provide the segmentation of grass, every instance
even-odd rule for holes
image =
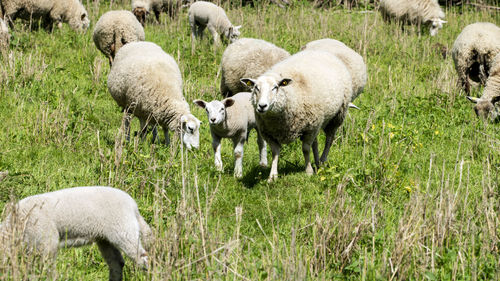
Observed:
[[[363,110],[351,110],[338,134],[327,163],[312,177],[306,177],[299,141],[283,147],[279,168],[280,177],[275,183],[267,184],[269,169],[259,167],[255,132],[246,145],[242,181],[232,177],[233,159],[230,141],[224,141],[222,151],[224,173],[215,171],[208,122],[201,127],[200,150],[186,153],[176,141],[169,147],[135,139],[126,143],[121,128],[123,115],[107,91],[108,62],[92,43],[91,30],[83,34],[74,33],[67,25],[48,34],[45,30],[30,31],[18,21],[11,39],[10,51],[0,59],[0,171],[9,170],[8,176],[0,182],[0,210],[11,200],[73,186],[110,185],[127,191],[137,200],[141,212],[154,230],[156,238],[151,253],[152,268],[147,272],[136,269],[130,260],[126,259],[125,276],[126,280],[333,280],[500,280],[500,144],[498,124],[485,124],[475,116],[471,104],[457,85],[457,78],[450,55],[445,60],[434,44],[439,43],[450,48],[463,27],[477,21],[500,23],[499,13],[469,9],[446,10],[448,22],[435,38],[409,27],[403,31],[395,25],[383,23],[379,13],[369,10],[315,9],[308,3],[297,2],[288,10],[270,6],[225,8],[234,24],[243,24],[242,36],[265,39],[294,53],[307,42],[325,37],[341,40],[364,56],[370,75],[365,90],[354,102]],[[177,60],[183,74],[185,95],[189,103],[196,98],[218,99],[219,67],[223,48],[213,51],[209,39],[199,43],[192,55],[186,10],[175,21],[162,16],[162,24],[149,23],[146,27],[146,39],[156,43]],[[44,262],[33,262],[22,255],[19,247],[0,258],[0,280],[42,280],[54,276],[62,280],[101,280],[107,278],[107,266],[94,246],[59,251],[55,271]],[[86,2],[92,24],[108,9],[129,8],[128,3],[102,2]],[[206,122],[205,112],[192,105],[192,113]],[[482,89],[474,89],[473,95],[479,96]],[[136,120],[132,130],[139,130]]]

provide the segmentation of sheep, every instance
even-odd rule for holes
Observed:
[[[199,1],[192,3],[188,11],[188,17],[191,30],[192,43],[198,37],[202,38],[204,30],[207,26],[211,34],[212,34],[215,46],[219,45],[219,35],[221,39],[226,38],[232,43],[237,40],[240,35],[240,30],[241,26],[233,26],[222,8],[212,3],[204,1]]]
[[[111,66],[114,57],[118,50],[124,45],[130,42],[139,41],[145,41],[145,34],[142,26],[136,18],[130,11],[121,10],[119,11],[109,11],[102,15],[95,25],[93,33],[93,40],[96,46],[109,60]]]
[[[221,65],[221,80],[220,89],[221,93],[224,97],[231,96],[239,92],[243,92],[249,90],[239,80],[245,77],[254,79],[265,72],[272,66],[278,62],[290,56],[286,50],[280,48],[273,44],[260,39],[246,38],[241,38],[227,47],[222,56]]]
[[[59,28],[62,27],[62,22],[68,23],[73,30],[81,30],[85,31],[90,25],[88,14],[83,5],[77,0],[3,0],[0,3],[4,12],[4,18],[11,26],[13,29],[13,23],[17,17],[31,22],[33,20],[42,20],[42,25],[45,29],[50,30],[54,22]]]
[[[303,50],[320,50],[328,52],[337,57],[344,62],[350,73],[352,78],[353,95],[349,101],[353,101],[363,90],[366,84],[367,80],[367,68],[364,62],[363,57],[340,41],[332,39],[327,38],[323,39],[317,40],[307,43],[303,48]],[[352,107],[352,103],[350,106]]]
[[[167,146],[170,142],[168,130],[176,132],[188,149],[199,147],[199,131],[200,121],[190,113],[189,106],[182,93],[182,77],[178,66],[174,59],[163,51],[158,45],[150,42],[131,42],[122,47],[116,55],[108,77],[108,90],[119,106],[123,108],[129,117],[125,118],[125,133],[129,140],[131,113],[140,119],[142,137],[147,131],[148,122],[153,126],[153,142],[157,136],[156,123],[163,128]]]
[[[157,23],[160,23],[160,13],[165,12],[169,14],[170,18],[175,19],[181,7],[182,1],[180,0],[132,0],[132,12],[136,17],[139,22],[144,26],[145,25],[146,17],[152,11],[154,12]]]
[[[500,51],[496,56],[493,61],[491,70],[481,97],[477,98],[468,96],[467,98],[472,102],[477,103],[474,107],[475,112],[477,116],[487,119],[491,121],[498,121],[500,117]]]
[[[256,128],[255,114],[251,101],[251,93],[247,92],[242,92],[221,101],[214,100],[208,103],[202,100],[194,100],[193,102],[200,107],[206,110],[212,137],[212,145],[215,156],[215,165],[218,171],[222,171],[223,167],[221,157],[221,138],[231,138],[233,144],[235,161],[234,176],[238,178],[242,177],[242,171],[243,147],[246,140],[251,129]],[[267,166],[267,162],[266,143],[257,129],[257,139],[260,155],[260,166]]]
[[[240,81],[252,88],[252,101],[256,114],[257,126],[266,142],[271,146],[272,154],[272,161],[271,170],[268,181],[272,181],[277,178],[278,172],[277,168],[281,145],[289,143],[298,138],[302,140],[302,150],[305,160],[306,173],[310,175],[314,172],[310,162],[310,149],[312,145],[315,161],[317,166],[326,161],[336,131],[343,121],[352,95],[352,80],[348,69],[341,60],[324,51],[304,50],[278,63],[256,79],[244,78]],[[316,138],[320,129],[324,130],[326,137],[325,146],[320,160],[318,153],[318,146]]]
[[[483,22],[478,22],[466,26],[458,36],[453,45],[452,50],[452,55],[454,63],[458,76],[461,87],[469,94],[471,87],[480,84],[484,85],[489,75],[492,61],[496,54],[500,52],[500,28],[493,23]]]
[[[0,233],[5,246],[15,241],[18,235],[29,251],[41,255],[45,258],[56,259],[58,248],[77,247],[96,243],[102,255],[109,267],[109,280],[122,280],[122,273],[124,262],[121,252],[122,251],[142,268],[148,268],[148,255],[143,245],[147,248],[151,242],[152,234],[151,229],[139,212],[136,202],[125,192],[115,188],[100,186],[88,186],[84,187],[74,187],[27,197],[16,203],[0,227]]]
[[[430,26],[430,35],[434,37],[443,26],[445,15],[443,11],[436,0],[381,0],[380,5],[380,10],[385,21],[390,21],[392,17],[398,21],[409,24],[424,25]]]
[[[2,18],[0,18],[0,52],[7,50],[9,46],[10,41],[10,37],[9,30]]]

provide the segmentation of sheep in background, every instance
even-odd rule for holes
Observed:
[[[379,8],[385,21],[389,21],[393,18],[397,21],[409,24],[415,24],[419,26],[424,25],[430,25],[430,35],[435,36],[446,21],[444,21],[445,15],[443,11],[436,0],[381,0]]]
[[[191,34],[192,42],[194,42],[196,37],[202,38],[204,30],[208,27],[209,32],[212,34],[215,46],[219,45],[219,39],[227,38],[232,43],[237,40],[240,35],[239,30],[242,26],[233,26],[222,8],[212,3],[203,1],[197,1],[190,5],[188,12],[188,17],[191,29]]]
[[[458,36],[453,45],[452,52],[453,61],[456,69],[461,87],[469,94],[471,86],[476,86],[480,84],[484,85],[489,75],[493,59],[500,51],[500,28],[493,23],[481,22],[477,22],[466,26]]]
[[[494,59],[492,65],[491,71],[486,83],[482,96],[478,98],[468,96],[467,98],[471,101],[475,103],[474,109],[477,116],[487,119],[491,121],[497,121],[500,117],[500,53],[498,53]]]
[[[7,50],[9,46],[10,42],[10,38],[9,29],[1,17],[0,19],[0,52]]]
[[[98,186],[69,188],[32,196],[20,200],[0,226],[0,236],[6,247],[19,236],[30,250],[49,258],[55,258],[59,248],[85,246],[95,242],[109,267],[109,280],[122,280],[122,273],[124,262],[121,252],[122,251],[136,263],[146,269],[148,265],[148,254],[142,245],[149,245],[152,235],[151,229],[140,214],[136,202],[125,192],[115,188]]]
[[[221,138],[231,138],[233,143],[235,160],[234,176],[238,178],[242,177],[242,163],[244,148],[244,144],[247,139],[251,129],[256,128],[255,114],[251,101],[251,93],[247,92],[242,92],[221,101],[214,100],[208,103],[202,100],[194,100],[195,104],[206,110],[212,137],[212,145],[215,156],[215,166],[220,171],[224,170],[221,158]],[[260,155],[260,166],[267,166],[267,160],[266,143],[257,129],[257,139]]]
[[[121,10],[119,11],[109,11],[102,15],[95,25],[93,33],[93,40],[96,46],[109,60],[110,66],[115,55],[122,46],[128,43],[138,41],[145,41],[145,34],[142,26],[136,18],[130,11]]]
[[[149,15],[151,11],[154,12],[155,16],[157,22],[160,23],[160,16],[161,12],[167,12],[172,19],[176,18],[179,11],[181,7],[181,0],[132,0],[132,12],[136,17],[139,22],[140,22],[144,27],[147,15]]]
[[[11,26],[13,29],[13,23],[17,17],[31,22],[33,20],[42,20],[42,25],[47,29],[51,29],[53,24],[56,23],[58,27],[62,27],[62,22],[68,23],[73,30],[86,30],[90,24],[88,14],[83,5],[77,0],[6,0],[2,0],[1,4],[4,12],[4,18]]]
[[[189,106],[183,95],[182,86],[182,77],[178,66],[174,59],[163,51],[158,45],[150,42],[131,42],[122,47],[116,55],[108,77],[108,88],[111,95],[115,100],[126,112],[139,118],[141,125],[141,135],[144,136],[147,131],[148,124],[153,125],[153,142],[157,136],[156,123],[163,128],[167,146],[170,142],[168,130],[176,132],[188,149],[199,147],[199,131],[200,121],[190,113]],[[130,117],[126,117],[125,122],[125,130],[128,140],[130,131]]]
[[[241,38],[228,46],[223,53],[221,63],[221,79],[220,90],[222,95],[226,97],[231,96],[237,93],[246,91],[249,89],[239,81],[243,77],[255,79],[266,71],[276,63],[290,56],[287,51],[263,40],[250,38]]]
[[[343,62],[329,53],[322,51],[314,51],[304,50],[278,63],[256,79],[242,79],[241,81],[251,87],[253,95],[252,101],[256,114],[257,127],[266,141],[271,146],[272,154],[272,163],[269,181],[275,180],[278,174],[277,168],[281,145],[289,143],[298,138],[302,139],[302,150],[305,160],[305,168],[308,175],[314,173],[310,160],[310,150],[312,145],[316,165],[326,161],[336,131],[343,122],[352,94],[352,81],[349,71]],[[316,138],[321,128],[325,131],[326,137],[325,147],[320,160],[318,153],[318,146]]]

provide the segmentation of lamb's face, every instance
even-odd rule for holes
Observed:
[[[136,17],[137,19],[141,24],[143,26],[145,25],[146,17],[149,13],[146,8],[142,7],[135,7],[132,12]]]
[[[496,122],[500,121],[500,96],[496,97],[491,100],[486,100],[478,98],[472,97],[467,97],[470,101],[476,103],[475,107],[474,105],[474,110],[477,116],[486,120],[488,120],[492,122]]]
[[[194,103],[202,108],[204,108],[206,111],[208,119],[210,125],[216,125],[220,124],[226,120],[226,108],[231,106],[234,104],[234,100],[232,98],[228,98],[221,101],[214,100],[208,103],[202,100],[195,100]]]
[[[277,100],[277,96],[280,88],[286,86],[290,84],[292,80],[288,78],[278,80],[273,77],[267,76],[260,76],[257,80],[246,78],[241,79],[241,82],[245,84],[248,87],[252,89],[252,102],[256,112],[262,114],[273,109],[273,107]]]
[[[199,145],[199,130],[201,122],[195,117],[191,114],[186,114],[181,117],[182,128],[182,132],[181,134],[183,143],[187,148],[189,150],[192,148],[198,149]]]
[[[430,34],[431,36],[435,36],[438,32],[443,26],[444,25],[442,24],[447,22],[439,18],[438,18],[431,20],[430,29]]]
[[[90,25],[90,20],[86,11],[82,5],[79,10],[76,12],[74,14],[70,19],[68,23],[73,30],[79,30],[86,31]]]
[[[238,40],[238,39],[241,34],[239,30],[241,28],[241,24],[240,26],[231,26],[229,29],[228,35],[227,36],[229,39],[230,43],[232,43]]]

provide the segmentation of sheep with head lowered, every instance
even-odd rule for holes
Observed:
[[[488,78],[494,57],[500,52],[500,27],[492,23],[484,22],[478,22],[466,26],[458,36],[455,41],[452,48],[452,55],[455,67],[461,87],[469,94],[471,86],[484,85]]]
[[[308,175],[314,173],[310,160],[310,151],[312,147],[316,165],[326,161],[331,146],[336,132],[343,122],[352,94],[352,80],[348,69],[341,60],[327,52],[321,51],[304,50],[276,64],[270,69],[256,79],[243,78],[241,81],[251,87],[253,95],[252,101],[256,114],[257,127],[272,150],[272,163],[269,182],[278,177],[278,162],[281,146],[300,138],[302,142],[302,150],[305,160],[305,170]],[[326,139],[325,146],[320,160],[318,153],[318,144],[316,138],[321,129],[325,131]]]
[[[434,37],[443,26],[445,15],[437,0],[381,0],[379,8],[385,21],[390,21],[393,19],[399,22],[409,24],[414,24],[419,26],[424,25],[429,26],[430,35]]]
[[[125,192],[115,188],[99,186],[69,188],[28,197],[21,200],[15,204],[5,220],[0,226],[0,236],[3,248],[15,244],[15,238],[21,239],[29,251],[33,252],[47,258],[55,258],[59,248],[84,246],[96,243],[102,255],[109,267],[109,281],[122,280],[122,273],[124,262],[121,250],[137,264],[146,269],[148,265],[148,255],[143,245],[148,246],[152,237],[151,229],[139,212],[136,202]]]
[[[9,30],[2,18],[0,18],[0,52],[7,50],[9,46],[10,41],[10,37]]]
[[[221,157],[221,138],[230,138],[233,142],[235,162],[234,176],[238,178],[242,177],[242,163],[244,148],[244,144],[248,137],[250,130],[256,127],[255,115],[251,100],[251,93],[247,92],[242,92],[221,101],[214,100],[210,102],[206,102],[202,100],[194,100],[195,104],[206,110],[212,137],[212,145],[215,156],[215,165],[218,170],[222,172],[223,168]],[[267,160],[266,143],[257,129],[257,139],[260,155],[260,166],[267,166]]]
[[[199,133],[200,121],[191,114],[188,104],[183,95],[183,85],[181,73],[177,64],[173,58],[162,50],[158,45],[150,42],[132,42],[123,46],[116,55],[108,77],[108,90],[119,106],[123,108],[128,114],[132,114],[140,119],[142,136],[146,135],[148,125],[153,125],[153,142],[157,135],[156,124],[163,128],[167,146],[170,142],[168,130],[175,131],[188,149],[199,147]],[[130,131],[130,120],[128,116],[125,120],[125,130],[128,140]]]
[[[132,12],[136,17],[139,22],[144,26],[146,21],[146,17],[152,12],[154,13],[155,17],[157,23],[160,23],[160,16],[161,12],[165,12],[169,14],[170,18],[174,19],[178,14],[182,4],[182,0],[132,0]]]
[[[247,91],[247,87],[240,82],[240,79],[245,77],[254,79],[265,72],[272,66],[278,62],[290,56],[287,51],[273,44],[261,39],[245,38],[240,38],[226,48],[222,56],[221,63],[221,79],[220,90],[222,95],[226,97],[231,96],[237,93]]]

